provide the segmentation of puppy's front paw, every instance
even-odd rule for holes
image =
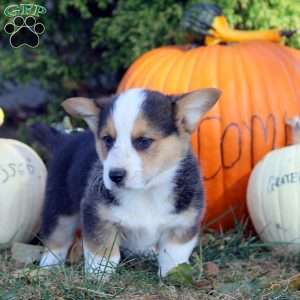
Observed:
[[[164,251],[163,253],[160,253],[159,260],[159,268],[158,275],[163,278],[167,277],[172,271],[183,264],[189,264],[188,257],[186,259],[178,260],[178,258],[177,257],[173,257]]]
[[[64,253],[61,252],[63,251],[54,250],[52,251],[48,250],[50,251],[45,251],[42,256],[40,262],[40,267],[47,268],[48,268],[60,265],[64,263],[65,261],[65,257]]]
[[[180,242],[174,243],[173,241],[167,240],[161,245],[158,257],[159,267],[159,275],[162,277],[166,277],[171,270],[182,264],[189,264],[189,258],[193,250],[196,245],[198,240],[198,236],[194,236],[192,239],[184,243],[178,243]]]
[[[106,281],[110,279],[111,275],[115,272],[117,267],[118,261],[116,263],[116,258],[110,257],[112,258],[108,259],[104,257],[96,256],[92,256],[94,257],[85,258],[85,272],[88,277],[99,280],[103,280]]]
[[[84,249],[85,259],[85,273],[90,277],[99,280],[108,280],[115,271],[120,260],[120,256],[114,256],[106,257],[94,254],[86,248]]]

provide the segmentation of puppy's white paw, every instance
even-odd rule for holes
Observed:
[[[115,272],[117,265],[118,264],[113,261],[116,261],[116,258],[112,258],[109,260],[103,257],[98,257],[94,256],[93,259],[86,259],[85,264],[85,271],[87,275],[93,278],[98,280],[102,280],[106,281],[110,279],[111,275]]]
[[[57,249],[53,250],[50,250],[50,249],[44,252],[40,261],[40,267],[48,268],[51,267],[57,266],[62,264],[65,262],[68,251],[68,248],[66,247],[64,248]]]
[[[166,277],[170,271],[179,265],[185,263],[189,263],[189,258],[191,254],[197,243],[197,236],[187,242],[182,244],[169,242],[168,241],[161,245],[158,257],[159,267],[159,275],[162,277]]]
[[[115,272],[118,264],[120,260],[120,256],[112,256],[108,258],[101,256],[96,255],[92,253],[87,249],[85,247],[84,251],[85,257],[85,273],[89,276],[93,278],[98,280],[102,280],[106,281],[110,279],[111,275]]]
[[[57,258],[57,257],[50,252],[46,252],[48,253],[44,253],[40,261],[40,267],[46,268],[56,266],[63,263]]]

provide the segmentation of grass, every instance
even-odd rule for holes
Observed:
[[[286,255],[283,251],[273,250],[252,236],[245,236],[244,226],[238,226],[232,231],[223,235],[210,232],[203,234],[199,246],[195,251],[192,257],[191,273],[186,274],[181,270],[168,280],[160,281],[157,275],[157,268],[155,260],[151,257],[127,259],[122,263],[117,272],[109,282],[95,282],[84,277],[82,262],[75,265],[57,268],[50,270],[41,269],[35,264],[25,266],[13,261],[8,250],[0,252],[0,300],[7,300],[35,300],[40,299],[47,300],[120,299],[125,300],[129,299],[154,300],[226,299],[231,300],[236,299],[289,300],[300,299],[300,254]]]

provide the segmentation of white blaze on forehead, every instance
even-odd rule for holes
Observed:
[[[142,170],[143,168],[141,159],[132,145],[132,132],[136,121],[142,109],[142,105],[146,98],[146,92],[142,89],[131,89],[121,94],[116,100],[112,114],[112,118],[116,132],[116,140],[113,147],[109,152],[107,158],[103,163],[104,169],[104,182],[107,188],[110,189],[112,184],[109,178],[109,171],[114,168],[122,168],[126,170],[127,174],[125,184],[128,187],[139,187],[143,186]]]
[[[138,116],[141,111],[141,107],[146,97],[144,89],[130,89],[119,96],[116,101],[113,112],[113,120],[118,137],[124,137],[130,135],[133,129],[134,124]]]

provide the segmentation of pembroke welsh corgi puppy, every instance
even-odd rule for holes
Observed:
[[[73,116],[84,118],[91,130],[81,133],[63,134],[41,125],[36,126],[33,130],[36,137],[52,150],[52,157],[50,162],[45,201],[43,210],[41,236],[47,248],[39,264],[44,267],[55,265],[64,262],[77,228],[81,228],[82,233],[86,273],[97,275],[103,273],[109,274],[114,271],[120,260],[120,251],[124,249],[136,254],[156,253],[159,266],[159,275],[166,276],[171,269],[182,263],[187,263],[192,252],[198,241],[199,222],[203,213],[204,197],[202,182],[197,160],[191,152],[190,138],[200,119],[216,102],[220,95],[220,90],[210,88],[196,91],[179,96],[170,96],[143,89],[132,89],[105,100],[95,101],[84,98],[71,98],[63,102],[64,109]]]

